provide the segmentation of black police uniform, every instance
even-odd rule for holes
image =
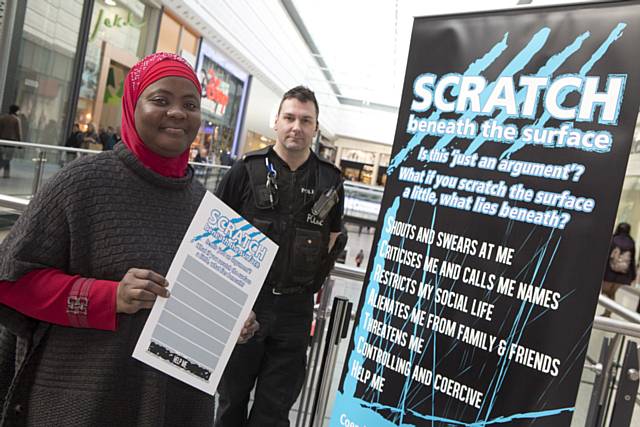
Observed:
[[[344,193],[340,171],[336,166],[312,153],[304,164],[294,172],[270,147],[248,154],[233,166],[220,183],[216,195],[279,245],[279,250],[254,307],[260,330],[248,343],[236,346],[219,385],[219,404],[214,427],[269,426],[289,426],[288,414],[302,387],[313,312],[313,293],[317,291],[324,280],[324,267],[331,263],[327,252],[330,232],[341,232]],[[322,202],[332,198],[335,203],[324,220],[313,214]],[[247,414],[249,395],[255,384],[256,389],[251,414]]]

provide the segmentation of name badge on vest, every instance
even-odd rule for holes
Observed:
[[[304,194],[313,196],[315,193],[314,189],[310,189],[302,187],[301,188],[301,193]]]
[[[323,226],[324,222],[324,221],[318,218],[313,214],[312,213],[308,213],[307,215],[306,222],[309,223],[319,226]]]

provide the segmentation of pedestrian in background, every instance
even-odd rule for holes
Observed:
[[[80,128],[78,123],[74,123],[73,126],[72,131],[65,142],[65,146],[69,148],[80,148],[82,144],[83,140],[83,134]],[[66,152],[61,155],[61,167],[70,161],[77,157],[77,153],[71,152]]]
[[[105,151],[112,150],[115,146],[118,141],[114,128],[112,126],[108,126],[106,131],[107,137],[104,144],[103,149]]]
[[[614,301],[618,288],[622,285],[628,285],[636,278],[635,243],[630,234],[631,227],[628,223],[622,222],[617,226],[611,241],[610,249],[602,286],[602,293]],[[604,316],[608,317],[612,313],[607,309],[605,309]]]
[[[20,108],[18,105],[11,105],[9,108],[9,113],[0,116],[0,139],[15,141],[21,141],[22,137],[21,124],[18,115]],[[10,178],[10,165],[13,155],[15,147],[11,146],[0,146],[0,166],[3,170],[3,178]]]
[[[355,260],[357,267],[360,267],[364,259],[364,254],[363,249],[360,249],[358,253],[356,255]]]
[[[83,140],[83,134],[80,128],[78,123],[74,123],[71,134],[70,134],[65,143],[65,146],[71,148],[80,148],[82,144]]]
[[[84,133],[83,138],[83,148],[95,150],[102,150],[101,145],[99,148],[99,138],[94,126],[91,122],[87,125],[87,129]]]

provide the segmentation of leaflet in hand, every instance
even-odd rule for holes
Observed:
[[[248,317],[278,249],[277,245],[211,193],[207,192],[192,221],[174,258],[166,278],[169,282],[170,297],[157,299],[134,350],[133,357],[209,394],[213,395],[245,321]]]

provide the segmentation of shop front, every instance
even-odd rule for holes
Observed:
[[[78,101],[75,120],[83,131],[95,131],[95,136],[89,135],[85,140],[87,148],[103,149],[97,136],[103,129],[119,134],[121,119],[121,104],[125,78],[130,68],[140,59],[155,50],[155,37],[157,33],[160,10],[150,3],[138,0],[122,0],[116,1],[105,0],[94,3]]]
[[[387,178],[387,170],[390,160],[390,154],[385,154],[380,154],[378,170],[376,182],[376,185],[381,186],[385,186]]]
[[[174,53],[180,55],[184,58],[195,68],[200,41],[200,35],[186,25],[177,17],[165,10],[162,15],[156,48],[156,52],[165,52]]]
[[[251,76],[207,43],[202,41],[196,69],[202,85],[201,111],[203,121],[197,138],[192,147],[192,152],[199,152],[201,156],[205,155],[209,162],[227,165],[231,164],[238,153],[238,145],[240,139],[248,90]]]
[[[245,154],[249,152],[257,150],[262,149],[268,146],[274,145],[276,141],[261,134],[253,131],[247,131],[246,139],[241,151],[241,154]]]
[[[376,142],[345,137],[341,136],[332,143],[336,147],[335,158],[335,162],[341,169],[346,180],[374,186],[384,186],[386,183],[386,170],[390,161],[391,147],[387,144]]]
[[[373,177],[375,158],[375,153],[368,151],[353,149],[343,149],[340,164],[343,175],[348,181],[358,182],[369,185],[373,185]]]
[[[336,146],[331,143],[328,139],[321,135],[319,141],[318,153],[320,156],[333,163],[335,163],[337,154],[337,150]]]
[[[4,105],[15,104],[21,106],[20,115],[23,133],[23,140],[36,143],[57,145],[61,143],[64,137],[68,111],[68,101],[71,94],[73,70],[78,38],[81,26],[82,7],[78,7],[77,2],[61,2],[55,5],[43,0],[30,0],[22,4],[24,15],[23,25],[17,24],[13,45],[17,52],[17,64],[15,68],[9,66],[3,101]]]
[[[29,0],[18,3],[21,17],[11,35],[11,56],[17,65],[8,69],[2,103],[6,110],[11,103],[20,105],[24,140],[37,143],[63,145],[72,123],[78,123],[85,135],[84,148],[103,149],[100,138],[102,130],[120,134],[121,106],[125,77],[132,66],[143,57],[156,51],[165,51],[179,54],[194,66],[202,83],[202,125],[194,146],[205,149],[209,161],[228,164],[238,155],[246,102],[251,76],[215,48],[201,41],[200,35],[170,12],[161,10],[158,3],[152,0],[77,0],[66,2],[52,2],[48,0]]]

